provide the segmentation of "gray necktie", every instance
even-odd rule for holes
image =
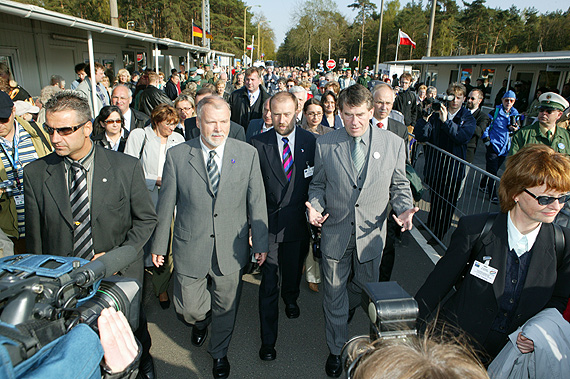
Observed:
[[[352,160],[357,171],[360,174],[364,165],[365,161],[365,156],[362,145],[361,144],[362,138],[360,137],[354,137],[354,146],[352,152]]]
[[[89,199],[88,195],[86,174],[83,166],[77,162],[72,162],[72,169],[74,176],[71,184],[70,193],[70,201],[74,225],[74,249],[74,256],[90,260],[94,257],[93,245],[90,218]]]
[[[214,159],[216,152],[212,150],[212,151],[209,152],[209,158],[207,164],[207,169],[209,178],[212,188],[214,196],[218,195],[217,194],[218,187],[219,181],[219,173],[218,166]]]

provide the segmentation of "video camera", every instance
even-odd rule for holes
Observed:
[[[6,180],[1,182],[0,183],[0,190],[4,190],[5,194],[9,197],[14,196],[14,193],[18,191],[17,187],[13,180]]]
[[[347,374],[352,371],[347,359],[351,356],[356,356],[360,355],[359,350],[365,345],[382,338],[405,338],[411,336],[415,336],[417,332],[416,326],[419,309],[416,300],[411,296],[396,282],[385,282],[367,283],[362,294],[362,305],[363,309],[367,310],[370,321],[370,334],[367,336],[357,336],[350,339],[344,346],[342,350],[341,355]],[[357,361],[354,360],[352,366]]]
[[[441,110],[441,105],[447,102],[455,100],[455,95],[449,95],[445,93],[437,94],[435,98],[426,98],[424,101],[424,107],[422,110],[422,117],[426,117],[430,116],[433,112],[437,112]],[[431,105],[431,107],[428,106]]]
[[[97,319],[104,308],[112,307],[124,314],[133,330],[138,327],[139,310],[141,297],[141,284],[135,279],[113,276],[106,279],[106,266],[98,260],[90,261],[81,258],[44,255],[33,255],[27,254],[4,257],[0,259],[0,336],[10,339],[15,343],[4,345],[9,354],[14,367],[21,362],[31,357],[44,346],[63,335],[80,323],[85,323],[97,332]]]

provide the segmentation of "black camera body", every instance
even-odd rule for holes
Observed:
[[[442,94],[438,94],[433,102],[431,109],[436,112],[441,110],[441,105],[450,101],[454,101],[455,97],[454,95],[449,95],[444,93]]]
[[[7,349],[14,366],[32,356],[44,346],[66,333],[79,323],[85,323],[97,332],[97,319],[103,309],[110,307],[123,312],[133,330],[138,327],[139,310],[141,298],[141,285],[136,279],[124,278],[115,276],[105,279],[105,266],[96,260],[92,262],[79,258],[44,255],[25,254],[5,257],[0,259],[0,335],[15,340],[16,344]]]

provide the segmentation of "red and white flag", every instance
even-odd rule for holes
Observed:
[[[252,45],[247,45],[247,50],[253,50],[254,48],[254,46]]]
[[[416,44],[407,34],[400,30],[399,31],[399,44],[402,45],[409,45],[413,47],[414,49],[416,48]]]

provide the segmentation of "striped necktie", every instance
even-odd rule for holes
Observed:
[[[90,260],[94,257],[93,243],[92,236],[90,217],[89,200],[87,186],[87,176],[84,168],[79,162],[73,162],[71,167],[74,174],[70,190],[70,201],[74,226],[74,245],[73,243],[74,256]]]
[[[287,137],[283,137],[282,139],[284,143],[283,148],[283,155],[282,159],[283,163],[284,171],[287,177],[288,182],[289,181],[291,180],[292,172],[292,168],[293,160],[291,151],[288,143],[289,141]]]
[[[352,152],[352,159],[355,167],[358,173],[360,173],[361,172],[365,162],[365,157],[363,149],[361,145],[362,138],[360,137],[354,137],[354,146]]]
[[[220,175],[219,174],[218,166],[214,159],[216,152],[212,150],[209,153],[209,158],[207,164],[207,169],[209,178],[214,196],[217,196],[217,192],[218,188],[219,180]]]
[[[109,104],[107,100],[107,98],[103,92],[103,91],[99,85],[96,85],[96,90],[97,94],[101,101],[103,105],[104,106],[108,106]]]

